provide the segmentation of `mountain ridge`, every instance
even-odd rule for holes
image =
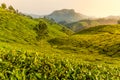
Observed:
[[[50,19],[54,19],[55,21],[59,23],[60,22],[64,22],[64,21],[68,23],[73,22],[79,21],[80,20],[89,18],[89,17],[79,13],[75,12],[75,10],[73,9],[62,9],[60,10],[56,10],[54,11],[50,14],[46,16],[46,17]]]

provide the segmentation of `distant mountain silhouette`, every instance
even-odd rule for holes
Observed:
[[[64,9],[60,10],[57,10],[53,12],[49,15],[45,16],[50,19],[54,19],[55,21],[59,23],[64,22],[69,23],[78,21],[83,19],[87,19],[89,17],[79,13],[77,13],[73,10],[75,9]]]

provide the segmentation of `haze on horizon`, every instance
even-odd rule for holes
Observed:
[[[43,15],[49,14],[55,10],[66,9],[74,9],[76,12],[89,16],[102,17],[111,16],[109,15],[118,16],[120,15],[120,0],[0,0],[0,4],[2,3],[6,3],[8,5],[12,5],[14,8],[19,10],[20,12],[32,14]]]

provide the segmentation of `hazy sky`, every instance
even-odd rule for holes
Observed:
[[[3,2],[7,4],[7,5],[11,5],[16,9],[17,9],[22,12],[26,13],[30,13],[42,15],[48,14],[55,10],[64,9],[64,8],[67,9],[75,9],[75,11],[89,16],[94,16],[99,17],[113,15],[120,15],[120,0],[0,0],[0,3],[4,3]]]

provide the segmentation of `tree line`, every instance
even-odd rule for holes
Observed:
[[[8,10],[15,13],[18,13],[18,10],[15,10],[13,6],[11,5],[7,7],[8,6],[4,3],[2,3],[0,7],[4,9]]]

